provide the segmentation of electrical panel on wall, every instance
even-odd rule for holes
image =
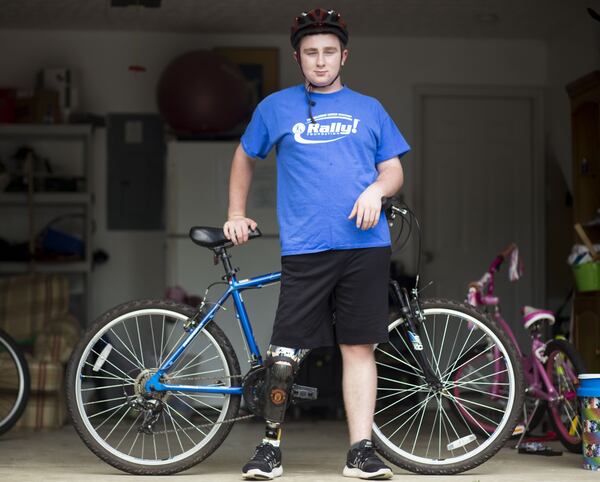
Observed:
[[[164,135],[164,125],[160,116],[153,114],[109,114],[107,125],[107,229],[112,230],[164,230],[164,178],[166,147]]]

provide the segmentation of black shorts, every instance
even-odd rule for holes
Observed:
[[[270,344],[293,348],[314,348],[339,344],[365,344],[388,342],[388,291],[391,247],[382,247],[324,251],[316,253],[282,256],[282,272],[280,296]]]

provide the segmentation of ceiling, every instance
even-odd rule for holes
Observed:
[[[292,18],[301,11],[318,5],[339,10],[348,23],[351,35],[474,37],[545,38],[560,30],[596,22],[586,13],[586,7],[592,7],[600,12],[600,0],[330,0],[326,1],[272,0],[162,0],[161,8],[112,8],[110,0],[0,0],[0,29],[126,30],[208,33],[287,34]]]

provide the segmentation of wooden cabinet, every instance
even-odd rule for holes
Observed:
[[[574,341],[578,350],[582,355],[586,363],[588,372],[600,373],[600,296],[598,292],[588,292],[586,293],[577,293],[574,303]]]
[[[600,207],[600,71],[596,71],[569,84],[567,90],[571,99],[572,111],[572,150],[574,218],[575,222],[585,223],[595,218]]]
[[[572,138],[573,208],[573,220],[585,224],[597,217],[600,206],[600,71],[595,71],[567,85],[567,91],[571,100]],[[575,345],[585,361],[589,372],[600,372],[600,291],[576,293],[574,301],[574,311],[573,330]],[[600,226],[587,226],[586,232],[594,244],[600,243]],[[580,242],[573,233],[574,241]]]

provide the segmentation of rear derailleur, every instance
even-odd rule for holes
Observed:
[[[140,426],[138,428],[138,432],[153,436],[153,427],[160,417],[164,409],[164,404],[161,400],[154,398],[148,398],[141,394],[128,401],[129,406],[143,414],[143,419]]]

